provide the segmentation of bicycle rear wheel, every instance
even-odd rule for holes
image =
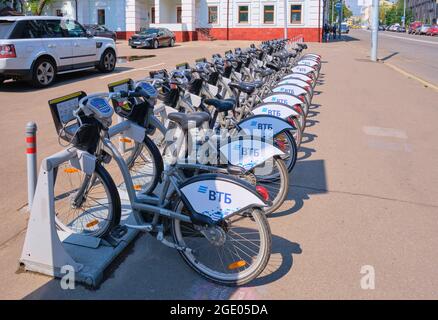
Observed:
[[[179,251],[185,262],[198,273],[212,281],[224,285],[233,286],[245,284],[256,278],[265,268],[270,258],[271,246],[271,233],[269,225],[264,213],[261,209],[252,208],[241,214],[237,214],[223,221],[222,225],[205,229],[198,226],[178,220],[172,220],[171,230],[175,243],[192,250]],[[177,205],[175,211],[188,215],[188,211],[181,200]],[[208,239],[204,234],[208,234],[211,231],[217,237]]]
[[[121,213],[121,204],[118,191],[111,177],[104,167],[96,163],[95,171],[92,175],[88,175],[78,169],[71,167],[69,163],[65,163],[55,169],[54,180],[54,204],[56,216],[56,224],[59,229],[71,233],[97,237],[102,237],[108,234],[112,228],[120,223]]]

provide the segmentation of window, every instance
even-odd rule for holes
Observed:
[[[302,22],[302,5],[300,4],[296,5],[291,5],[291,9],[290,22],[292,24],[301,24]]]
[[[0,39],[7,39],[5,38],[9,35],[10,31],[14,24],[14,22],[5,20],[0,20]]]
[[[248,23],[249,21],[249,6],[245,5],[247,6],[239,6],[238,9],[238,22],[241,23]]]
[[[265,5],[264,8],[263,22],[266,24],[273,24],[274,22],[274,5]]]
[[[177,23],[182,23],[182,10],[181,6],[178,6],[177,9]]]
[[[208,9],[208,23],[211,24],[217,24],[218,22],[218,7],[216,6],[209,6]]]
[[[19,21],[11,34],[10,39],[25,39],[40,38],[40,27],[37,21],[31,20],[27,21]]]
[[[155,7],[153,7],[152,6],[151,11],[150,15],[151,13],[151,17],[150,19],[152,24],[155,24]]]
[[[61,17],[63,17],[63,13],[61,9],[56,9],[56,16]]]
[[[98,9],[97,12],[97,21],[98,25],[105,25],[105,9]]]
[[[82,26],[80,24],[73,20],[68,20],[64,22],[64,28],[66,29],[68,37],[78,38],[79,37],[86,37],[86,33]]]
[[[42,38],[60,38],[64,37],[64,33],[62,28],[61,25],[61,20],[43,20],[45,21],[40,21],[41,35]]]

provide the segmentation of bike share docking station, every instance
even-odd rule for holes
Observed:
[[[104,271],[108,266],[136,237],[139,231],[134,229],[122,227],[126,224],[137,225],[136,211],[132,210],[128,202],[121,198],[122,208],[121,227],[116,227],[107,237],[101,238],[77,234],[63,230],[56,223],[57,215],[55,208],[55,190],[54,186],[58,168],[63,164],[69,162],[70,170],[78,170],[88,173],[94,172],[95,158],[90,154],[71,147],[46,158],[42,162],[38,177],[36,173],[36,127],[35,123],[29,123],[26,129],[29,195],[29,205],[30,215],[21,257],[19,261],[24,270],[40,273],[58,278],[65,276],[66,265],[75,271],[75,281],[94,287],[98,286],[103,280]],[[82,93],[78,93],[69,96],[51,101],[51,108],[56,108],[60,116],[70,116],[67,114],[76,107]]]

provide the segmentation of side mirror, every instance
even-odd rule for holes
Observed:
[[[90,30],[86,30],[86,37],[89,38],[93,38],[94,37]]]

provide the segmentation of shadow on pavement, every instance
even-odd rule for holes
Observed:
[[[146,299],[150,300],[165,299],[173,300],[212,299],[218,300],[231,299],[258,299],[257,287],[277,280],[284,276],[293,266],[293,254],[301,254],[300,245],[272,234],[272,255],[267,267],[261,276],[245,286],[239,287],[229,287],[215,284],[206,280],[199,275],[186,265],[176,250],[165,247],[150,235],[141,235],[130,250],[125,256],[118,266],[109,266],[114,270],[98,289],[89,289],[81,285],[77,284],[74,290],[65,290],[61,288],[61,280],[53,279],[25,297],[24,300],[37,300],[42,299],[46,300],[81,299],[89,300],[98,299]]]
[[[394,52],[389,55],[381,59],[378,60],[382,61],[386,61],[399,54],[399,52]]]
[[[291,176],[290,187],[287,199],[285,202],[287,209],[282,211],[280,210],[270,215],[269,218],[277,218],[297,213],[304,205],[304,201],[309,200],[311,195],[322,194],[327,193],[327,183],[325,165],[324,160],[311,160],[301,161],[303,160],[297,162]],[[294,204],[291,206],[289,205],[289,201]]]
[[[336,39],[330,38],[331,39],[327,42],[324,41],[324,43],[344,42],[356,41],[360,41],[360,39],[353,37],[352,36],[344,34],[339,37],[339,35],[336,36]]]

